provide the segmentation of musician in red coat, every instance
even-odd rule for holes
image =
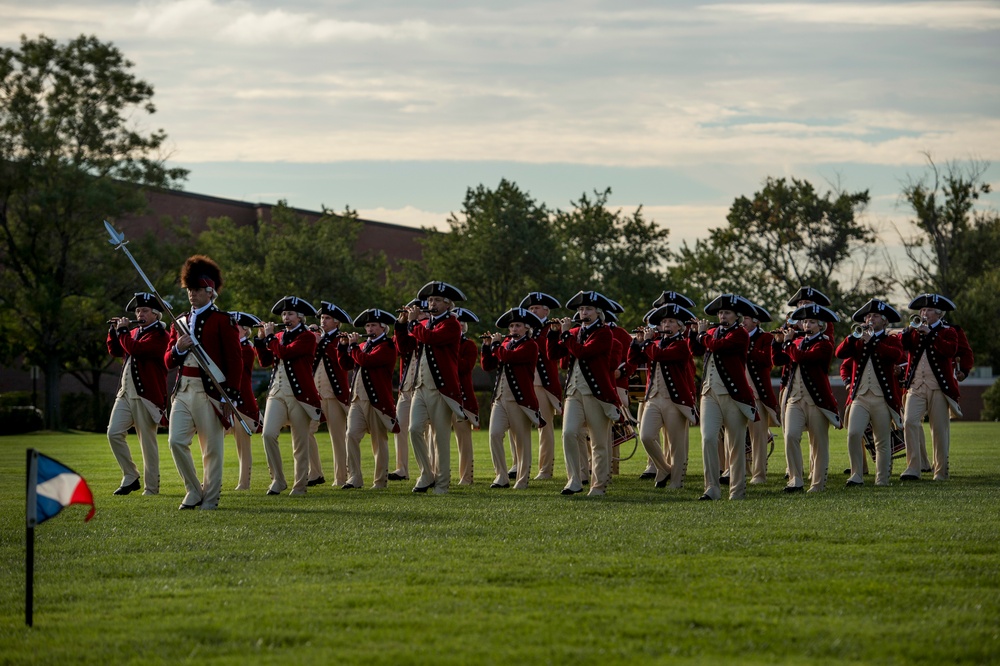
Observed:
[[[771,371],[773,366],[772,351],[773,336],[760,327],[761,322],[771,322],[772,318],[769,312],[755,303],[755,313],[743,317],[742,325],[747,331],[749,339],[747,361],[747,368],[758,414],[758,419],[748,423],[751,449],[751,463],[750,484],[764,484],[766,480],[770,426],[780,426],[778,401],[771,382]]]
[[[566,308],[576,310],[580,317],[580,325],[575,327],[571,318],[561,319],[562,332],[554,346],[550,337],[549,356],[555,358],[569,358],[563,415],[563,447],[567,470],[568,482],[561,492],[568,495],[582,492],[585,461],[580,454],[579,442],[588,429],[591,440],[592,471],[588,496],[604,495],[611,476],[611,425],[621,419],[620,404],[608,359],[615,339],[603,320],[605,311],[612,309],[611,301],[597,291],[579,292],[567,302]]]
[[[221,387],[230,406],[241,407],[239,396],[243,365],[238,332],[232,319],[213,304],[222,286],[221,270],[214,261],[203,255],[194,255],[187,260],[181,270],[181,284],[186,290],[192,310],[178,318],[186,324],[188,333],[181,333],[176,322],[171,330],[165,355],[167,369],[179,367],[180,372],[174,389],[168,439],[175,464],[184,483],[186,494],[179,509],[217,509],[221,492],[224,452],[224,432],[232,423],[230,407],[223,409],[222,396],[196,359],[196,342],[224,376]],[[200,481],[194,466],[190,448],[193,437],[197,430],[202,450],[204,480]]]
[[[431,282],[421,288],[416,297],[427,302],[429,312],[427,318],[417,321],[423,315],[417,306],[409,306],[409,332],[418,344],[417,372],[414,383],[414,394],[411,405],[409,435],[421,474],[412,490],[417,493],[426,493],[431,487],[438,494],[447,493],[450,487],[450,432],[453,415],[462,420],[467,419],[462,404],[462,395],[458,372],[458,355],[462,335],[461,324],[450,312],[456,301],[465,301],[465,295],[454,286],[443,282]],[[425,429],[429,424],[433,432],[437,466],[436,472],[425,439]]]
[[[519,308],[528,310],[538,318],[542,325],[531,330],[531,337],[535,341],[538,353],[534,376],[534,391],[539,403],[539,411],[544,424],[538,428],[538,472],[534,479],[539,480],[551,479],[553,474],[555,445],[554,432],[554,416],[562,414],[562,390],[557,362],[549,357],[546,339],[551,323],[549,317],[552,310],[561,308],[561,303],[550,295],[540,292],[531,292],[519,303]]]
[[[272,480],[267,495],[277,495],[288,487],[284,471],[278,439],[282,428],[289,424],[292,438],[293,482],[289,495],[298,496],[306,494],[310,475],[309,439],[314,423],[322,417],[321,400],[313,378],[313,361],[317,344],[316,336],[306,328],[305,317],[317,315],[315,307],[304,299],[289,295],[272,306],[272,314],[281,314],[284,330],[276,333],[274,323],[264,323],[255,346],[261,366],[273,368],[264,413],[263,436],[265,454]]]
[[[396,349],[387,334],[397,319],[390,312],[375,308],[362,312],[354,321],[354,327],[364,327],[368,340],[362,343],[357,333],[352,333],[340,340],[338,351],[341,365],[346,368],[355,367],[347,429],[348,485],[357,488],[363,487],[360,446],[360,441],[366,433],[370,434],[374,460],[373,488],[380,489],[387,487],[388,475],[388,432],[398,432],[397,412],[392,389],[392,375],[396,360]]]
[[[255,327],[261,324],[260,319],[250,313],[235,311],[229,314],[237,326],[240,336],[240,341],[243,364],[241,376],[239,415],[250,427],[252,432],[261,432],[262,424],[258,406],[252,385],[252,373],[256,357],[252,340]],[[238,461],[238,482],[235,490],[249,490],[252,466],[252,448],[251,435],[236,422],[231,429],[236,442]]]
[[[901,321],[899,313],[884,301],[872,299],[852,315],[853,320],[864,324],[859,336],[853,334],[845,338],[836,350],[836,357],[850,361],[851,378],[848,383],[848,406],[847,410],[848,448],[851,464],[851,475],[845,484],[850,487],[863,485],[865,458],[864,433],[871,422],[876,450],[876,486],[888,486],[891,471],[892,449],[891,430],[894,422],[897,426],[901,423],[901,393],[895,374],[895,366],[903,358],[904,352],[898,336],[888,335],[887,324]]]
[[[527,489],[531,470],[531,427],[543,425],[534,385],[534,377],[538,356],[537,345],[531,336],[531,329],[542,327],[542,322],[527,309],[513,307],[496,321],[497,328],[508,328],[509,334],[496,333],[486,339],[482,346],[481,366],[487,372],[499,370],[493,394],[489,426],[490,448],[495,475],[491,488],[509,488],[504,445],[505,434],[509,431],[514,455],[514,468],[518,471],[513,489]]]
[[[725,433],[726,468],[730,474],[729,499],[736,500],[745,498],[746,476],[745,443],[748,422],[757,419],[753,392],[747,380],[747,360],[748,336],[746,330],[738,323],[741,316],[755,313],[755,306],[744,297],[733,294],[721,294],[705,307],[705,314],[718,316],[719,324],[713,328],[707,320],[698,320],[698,336],[691,343],[693,354],[705,354],[704,376],[700,392],[700,407],[705,491],[700,500],[721,500],[719,443],[720,431]]]
[[[345,322],[349,324],[353,320],[348,313],[332,302],[322,300],[319,310],[319,330],[314,332],[317,339],[316,350],[312,365],[314,382],[321,401],[321,408],[328,430],[334,462],[334,479],[331,485],[342,488],[347,482],[348,473],[346,437],[348,412],[350,405],[350,380],[346,370],[339,361],[337,351],[341,333],[341,325]],[[313,421],[310,436],[310,478],[306,486],[320,485],[326,482],[319,459],[316,437],[320,421]]]
[[[810,305],[818,305],[828,308],[832,308],[830,299],[822,292],[812,287],[803,286],[786,302],[793,310]],[[789,312],[788,320],[795,321],[794,325],[788,322],[784,325],[786,341],[805,334],[803,325],[792,317],[792,312]],[[786,365],[782,367],[780,385],[782,391],[787,385],[790,378],[790,366]],[[833,323],[825,323],[824,333],[832,342],[835,338],[835,333]],[[779,403],[782,401],[779,396]]]
[[[691,368],[692,353],[689,340],[685,333],[685,322],[695,318],[694,314],[685,308],[675,304],[666,304],[653,311],[647,318],[650,327],[644,328],[629,347],[630,364],[647,366],[646,391],[639,429],[639,438],[655,468],[654,485],[659,488],[665,487],[669,481],[671,487],[677,489],[682,487],[687,464],[689,431],[690,425],[698,423],[698,415],[695,405],[695,378]],[[669,453],[669,458],[660,447],[659,438],[661,429],[666,432],[666,448]]]
[[[108,427],[108,438],[110,446],[123,474],[119,488],[113,492],[117,495],[126,495],[140,489],[139,473],[125,438],[130,427],[134,427],[139,440],[143,461],[144,496],[159,494],[159,452],[156,438],[158,425],[166,425],[166,369],[163,359],[169,337],[161,321],[160,305],[153,293],[136,293],[126,308],[126,312],[134,312],[138,326],[130,332],[130,322],[127,317],[113,318],[109,323],[111,327],[107,337],[107,350],[112,356],[123,359],[121,382],[111,414]]]
[[[479,407],[473,383],[473,372],[479,361],[479,346],[467,337],[469,323],[479,322],[478,317],[471,311],[465,308],[457,308],[453,311],[462,328],[462,336],[459,348],[458,371],[462,397],[462,406],[467,418],[462,420],[453,414],[452,425],[458,449],[459,469],[459,485],[472,485],[474,480],[473,430],[480,428]]]
[[[801,492],[804,488],[804,476],[801,447],[801,436],[808,429],[810,444],[810,492],[819,492],[825,489],[829,462],[829,424],[841,428],[837,404],[830,385],[828,371],[834,352],[833,341],[822,332],[828,323],[838,321],[837,315],[823,306],[809,305],[795,311],[792,317],[801,321],[806,335],[790,341],[783,332],[775,332],[774,337],[773,360],[776,365],[789,365],[791,380],[783,393],[782,418],[784,423],[786,460],[789,468],[789,479],[785,492]]]
[[[388,474],[388,481],[409,480],[409,419],[417,366],[417,342],[409,332],[409,307],[416,306],[418,311],[425,312],[427,308],[427,302],[420,299],[413,299],[397,312],[397,320],[394,325],[394,334],[392,338],[399,361],[399,380],[396,404],[399,432],[394,435],[396,463],[394,471]]]
[[[944,325],[941,320],[944,312],[956,309],[954,303],[939,294],[923,294],[909,303],[909,310],[919,310],[921,322],[918,327],[910,327],[902,333],[902,346],[910,354],[906,382],[907,389],[904,406],[904,436],[907,466],[900,478],[905,481],[920,480],[921,466],[919,451],[923,417],[928,416],[931,431],[933,450],[932,470],[934,480],[943,481],[949,479],[950,415],[962,416],[958,402],[960,394],[954,370],[954,359],[958,352],[959,340],[954,328]]]

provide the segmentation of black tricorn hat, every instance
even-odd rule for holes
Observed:
[[[609,311],[615,314],[620,314],[625,312],[625,308],[619,302],[612,299],[608,299],[612,306],[611,310]]]
[[[604,312],[606,322],[614,324],[617,324],[619,320],[618,316],[612,311],[609,310]]]
[[[800,301],[805,300],[811,301],[816,304],[827,307],[831,306],[831,302],[827,296],[815,288],[803,286],[799,288],[795,295],[788,300],[787,306],[796,306]]]
[[[194,289],[200,288],[211,289],[216,292],[220,290],[223,284],[220,268],[216,262],[207,256],[203,255],[193,255],[187,259],[181,269],[180,282],[182,287]]]
[[[512,323],[519,322],[523,323],[534,329],[537,329],[543,326],[541,319],[528,310],[522,307],[513,308],[504,313],[496,322],[497,328],[506,328]]]
[[[801,307],[795,310],[789,318],[800,321],[806,319],[811,319],[826,322],[838,322],[839,318],[837,314],[825,307],[817,304],[812,304]]]
[[[663,319],[670,318],[676,319],[683,323],[696,319],[695,315],[689,310],[683,306],[675,303],[667,303],[653,310],[648,316],[648,323],[652,326],[658,325]]]
[[[344,310],[333,303],[326,301],[322,301],[318,313],[321,315],[327,315],[332,317],[338,321],[344,323],[348,323],[352,322],[352,317]]]
[[[229,315],[237,325],[248,327],[252,327],[260,324],[261,320],[254,315],[246,312],[238,311],[231,311]]]
[[[658,308],[654,307],[647,311],[643,316],[642,321],[647,324],[649,323],[649,319],[651,315],[652,315],[656,312]]]
[[[405,307],[416,306],[422,309],[427,309],[427,301],[419,298],[415,298],[406,303]]]
[[[852,320],[856,322],[864,322],[865,316],[871,313],[883,315],[890,323],[901,322],[901,317],[900,313],[887,303],[878,299],[872,299],[855,312],[852,316]]]
[[[764,308],[756,304],[751,302],[754,307],[754,313],[743,313],[747,316],[751,317],[759,322],[772,322],[773,319],[770,313]]]
[[[376,308],[372,308],[366,310],[361,313],[354,319],[353,324],[356,327],[361,327],[368,323],[379,323],[387,326],[391,326],[396,323],[396,318],[394,314],[388,311]]]
[[[756,306],[744,297],[734,294],[721,294],[704,307],[704,312],[709,315],[714,315],[721,310],[730,310],[742,315],[748,315],[752,316],[756,311]]]
[[[568,309],[575,309],[582,306],[592,306],[601,309],[606,313],[615,311],[615,306],[612,301],[599,292],[593,291],[580,291],[567,301],[565,307]]]
[[[293,311],[300,314],[308,316],[313,316],[317,314],[316,308],[310,303],[304,299],[293,296],[287,296],[275,303],[271,310],[272,314],[280,314],[285,311]]]
[[[452,310],[452,314],[461,322],[470,323],[475,323],[479,322],[479,317],[472,311],[468,309],[459,307]]]
[[[949,299],[939,294],[925,293],[912,300],[908,306],[909,310],[918,310],[924,308],[932,308],[944,311],[952,311],[957,309],[955,303]]]
[[[448,283],[439,281],[426,283],[418,292],[417,297],[421,299],[425,299],[431,296],[437,296],[445,298],[453,302],[465,301],[466,297],[464,293],[456,287]]]
[[[680,305],[686,308],[691,308],[695,307],[694,301],[685,295],[674,291],[663,291],[660,296],[653,302],[652,307],[655,309],[669,303]]]
[[[551,295],[541,292],[530,292],[519,304],[520,309],[535,305],[541,305],[553,309],[558,309],[562,307],[559,301]]]
[[[125,308],[126,312],[132,312],[139,307],[148,307],[159,312],[161,310],[161,306],[155,295],[147,292],[136,292],[133,297]],[[165,305],[169,308],[169,303]]]

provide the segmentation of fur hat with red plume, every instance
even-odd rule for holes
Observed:
[[[216,262],[207,256],[203,255],[193,255],[187,259],[181,270],[180,281],[182,287],[194,289],[203,288],[217,294],[223,283],[220,268]]]

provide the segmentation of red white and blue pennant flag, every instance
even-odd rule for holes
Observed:
[[[74,504],[85,504],[91,507],[84,521],[89,521],[94,515],[94,502],[92,493],[85,480],[78,474],[61,463],[36,451],[32,451],[34,464],[29,464],[28,485],[28,501],[27,512],[28,526],[32,527],[58,514],[64,507]]]

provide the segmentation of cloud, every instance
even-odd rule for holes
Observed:
[[[358,216],[362,219],[372,220],[421,228],[428,227],[447,232],[450,226],[446,223],[451,214],[421,210],[413,206],[405,206],[401,208],[392,209],[382,207],[358,209]]]
[[[1000,8],[995,3],[950,1],[944,2],[861,3],[854,2],[713,4],[701,6],[701,11],[715,15],[726,21],[748,19],[770,22],[819,24],[853,26],[914,27],[938,30],[992,30],[1000,27]]]

